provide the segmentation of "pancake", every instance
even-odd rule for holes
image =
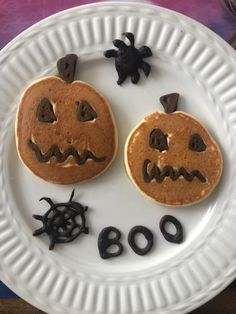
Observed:
[[[223,162],[220,150],[216,143],[204,126],[193,117],[180,111],[170,113],[156,112],[144,118],[131,132],[126,142],[125,149],[125,164],[128,175],[137,188],[146,196],[161,204],[171,206],[187,206],[198,202],[206,198],[213,190],[221,177]]]
[[[109,104],[102,95],[87,83],[80,81],[73,81],[71,84],[57,77],[52,76],[41,79],[35,82],[27,88],[22,97],[19,105],[16,120],[16,143],[19,156],[24,165],[37,176],[49,182],[60,184],[67,184],[78,183],[93,178],[105,170],[111,163],[115,156],[117,149],[117,133],[115,124]]]

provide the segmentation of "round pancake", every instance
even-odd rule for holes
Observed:
[[[223,163],[221,153],[219,148],[207,130],[194,117],[178,111],[170,114],[160,112],[154,113],[144,118],[131,132],[126,142],[125,151],[125,164],[128,175],[137,188],[147,196],[159,203],[164,205],[175,206],[185,206],[196,203],[207,197],[217,184],[221,176]],[[149,140],[154,131],[162,134],[162,137]],[[198,145],[193,149],[189,148],[192,147],[193,135]],[[153,142],[158,147],[162,149],[153,148]],[[201,145],[199,147],[199,140]]]
[[[24,165],[37,176],[49,182],[61,184],[67,184],[78,183],[92,178],[96,176],[106,169],[111,163],[117,151],[117,133],[115,124],[111,110],[108,103],[102,95],[87,83],[80,81],[75,81],[69,84],[57,77],[46,77],[35,82],[27,88],[23,95],[19,105],[16,120],[16,138],[17,150],[20,158]]]

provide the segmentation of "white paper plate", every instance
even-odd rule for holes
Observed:
[[[55,15],[39,23],[23,33],[0,52],[0,136],[0,184],[1,188],[0,209],[0,274],[3,281],[20,296],[37,307],[49,313],[121,313],[176,313],[185,313],[199,306],[221,291],[236,275],[236,189],[235,185],[236,171],[235,163],[236,157],[236,63],[235,52],[226,43],[205,27],[190,19],[174,12],[158,7],[149,5],[119,2],[94,4],[71,9]],[[14,122],[17,105],[22,92],[30,82],[46,75],[56,74],[56,60],[70,51],[80,55],[78,78],[94,85],[109,100],[116,119],[119,132],[119,153],[112,166],[103,174],[90,182],[74,186],[57,186],[40,180],[25,169],[19,161],[16,151],[14,133]],[[210,197],[197,205],[181,209],[172,209],[157,205],[141,195],[128,179],[123,164],[124,143],[131,129],[147,114],[162,109],[159,103],[159,96],[171,92],[181,93],[180,109],[199,118],[220,144],[224,159],[224,172],[220,184]],[[89,235],[84,235],[67,245],[57,245],[54,251],[48,251],[48,240],[46,236],[32,237],[32,231],[40,227],[40,222],[32,219],[32,213],[43,214],[48,206],[37,201],[43,196],[51,197],[55,202],[67,201],[73,187],[76,187],[76,200],[89,207],[88,222],[91,231]],[[152,48],[153,56],[147,60],[152,66],[152,72],[147,80],[142,73],[140,83],[135,87],[128,78],[121,88],[116,83],[117,76],[114,66],[114,61],[103,58],[103,51],[112,48],[112,40],[120,37],[123,31],[135,32],[137,48],[145,44]],[[125,248],[123,256],[104,261],[99,256],[97,246],[98,233],[111,224],[122,231],[122,242]],[[130,229],[139,224],[146,226],[154,232],[155,242],[153,249],[149,255],[142,257],[135,254],[128,245],[127,236]],[[185,240],[183,244],[176,245],[166,242],[161,234],[158,225],[163,214],[172,214],[181,221],[185,229]]]

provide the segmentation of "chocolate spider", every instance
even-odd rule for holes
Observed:
[[[82,233],[88,234],[88,227],[86,227],[86,221],[84,213],[88,208],[84,206],[79,203],[72,200],[74,195],[74,190],[73,190],[70,197],[69,201],[65,203],[58,203],[54,204],[50,198],[47,197],[43,197],[39,200],[45,200],[50,206],[49,210],[42,216],[40,215],[33,215],[33,219],[34,218],[43,222],[43,227],[38,229],[33,232],[33,236],[37,236],[46,233],[49,237],[50,241],[49,246],[49,250],[53,249],[56,243],[67,243],[72,241],[76,238]],[[80,219],[76,220],[78,215]]]
[[[117,39],[113,40],[113,45],[118,48],[118,50],[112,49],[104,52],[104,56],[108,58],[115,57],[115,65],[118,75],[118,80],[116,84],[121,85],[130,74],[131,80],[134,85],[140,80],[139,68],[143,69],[142,70],[147,78],[151,69],[150,65],[141,59],[152,56],[152,52],[150,48],[146,46],[142,46],[142,47],[138,49],[134,47],[134,36],[131,32],[126,32],[121,35],[125,35],[130,42],[130,45],[128,46],[121,40]]]

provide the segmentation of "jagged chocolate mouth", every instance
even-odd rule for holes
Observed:
[[[145,160],[144,160],[142,169],[143,177],[144,181],[148,183],[152,181],[153,179],[157,181],[155,182],[161,183],[166,178],[164,177],[169,177],[174,181],[176,181],[179,177],[183,177],[186,181],[192,182],[195,177],[201,181],[202,183],[206,182],[206,179],[199,170],[193,170],[192,172],[188,172],[184,167],[178,168],[180,169],[174,169],[173,167],[168,165],[161,169],[154,163],[151,169],[148,165],[152,162],[148,159]]]
[[[89,159],[91,159],[96,162],[101,162],[105,161],[106,157],[105,156],[101,157],[98,157],[94,155],[91,151],[86,149],[82,154],[79,154],[75,147],[74,146],[70,146],[63,152],[61,152],[58,145],[54,144],[50,147],[46,153],[42,153],[38,145],[34,143],[30,138],[27,143],[29,147],[33,150],[38,161],[44,163],[49,161],[51,157],[55,157],[57,162],[59,163],[63,163],[69,156],[73,157],[75,162],[79,165],[83,165]]]

